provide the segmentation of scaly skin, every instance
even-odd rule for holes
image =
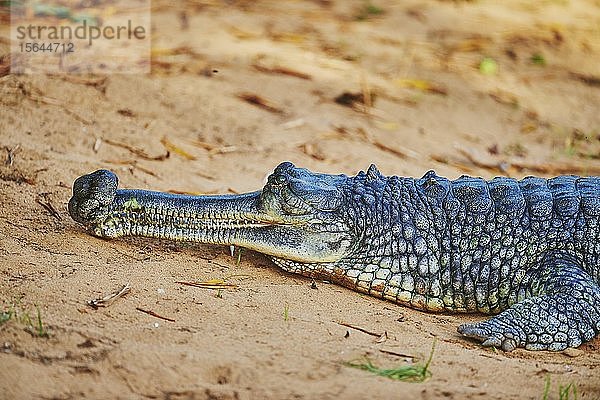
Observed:
[[[241,246],[270,255],[275,264],[286,270],[310,277],[325,278],[353,289],[418,309],[432,311],[480,312],[498,315],[480,323],[460,325],[458,331],[483,343],[510,351],[518,347],[534,350],[559,350],[580,345],[600,333],[600,177],[562,176],[547,180],[531,177],[519,181],[509,178],[496,178],[490,181],[464,176],[452,182],[430,171],[420,179],[382,176],[374,166],[356,176],[318,174],[283,163],[274,170],[263,190],[240,195],[218,196],[184,196],[138,190],[117,190],[117,178],[112,172],[102,170],[77,178],[68,208],[71,216],[101,238],[135,235]]]

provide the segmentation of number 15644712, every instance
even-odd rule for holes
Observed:
[[[36,42],[20,42],[19,45],[20,51],[24,53],[53,52],[51,53],[71,53],[75,51],[74,43],[69,42],[67,43],[50,42],[46,43],[44,42],[40,43]]]

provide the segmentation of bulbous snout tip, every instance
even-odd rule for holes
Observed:
[[[74,220],[85,225],[87,225],[105,216],[109,206],[114,200],[118,184],[118,178],[113,172],[106,170],[97,170],[96,172],[81,176],[74,181],[73,188],[73,194],[68,204],[68,209],[69,213]]]

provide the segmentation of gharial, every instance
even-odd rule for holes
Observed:
[[[104,169],[76,178],[68,208],[73,219],[89,228],[94,235],[109,238],[133,235],[239,246],[267,254],[282,269],[310,277],[330,280],[352,289],[418,309],[432,311],[480,312],[495,315],[488,320],[459,326],[458,332],[482,342],[483,346],[497,346],[508,352],[520,346],[530,350],[561,350],[591,340],[600,330],[600,177],[561,176],[550,179],[527,177],[519,181],[504,176],[488,180],[465,176],[452,181],[428,171],[422,178],[384,177],[374,165],[355,176],[320,174],[283,162],[273,171],[262,190],[238,195],[188,196],[141,190],[117,190],[117,175]]]

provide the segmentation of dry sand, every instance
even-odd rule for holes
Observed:
[[[157,50],[152,75],[92,77],[62,76],[5,76],[0,79],[0,274],[0,300],[3,311],[15,306],[22,317],[0,325],[0,397],[58,399],[98,398],[241,399],[319,399],[406,398],[501,399],[542,398],[546,376],[551,376],[550,399],[558,399],[558,385],[576,384],[580,399],[600,398],[600,338],[566,354],[518,350],[508,354],[483,348],[457,335],[456,326],[483,316],[426,314],[321,282],[312,290],[310,280],[281,272],[262,255],[244,251],[239,264],[226,247],[137,239],[109,241],[91,237],[69,218],[65,206],[75,177],[102,167],[118,172],[122,187],[206,193],[241,192],[258,189],[267,173],[284,159],[320,172],[354,174],[374,161],[385,174],[420,176],[430,169],[453,178],[465,173],[491,178],[496,175],[600,174],[600,3],[596,1],[507,1],[501,2],[422,1],[374,2],[384,14],[361,12],[364,2],[321,1],[267,2],[181,2],[181,9],[174,10],[165,2],[153,3],[153,47]],[[343,365],[366,356],[379,366],[391,367],[405,364],[407,357],[422,363],[437,338],[431,369],[432,377],[424,383],[400,383]],[[179,280],[226,279],[239,287],[219,292],[175,284]],[[129,282],[132,291],[106,308],[92,310],[85,302],[106,294]],[[37,337],[26,331],[25,312],[37,323],[36,305],[50,337]],[[348,108],[333,100],[346,91],[367,101]],[[497,74],[483,75],[477,66],[486,55],[498,62]],[[243,93],[269,100],[270,111],[239,98]],[[347,323],[375,333],[387,332],[387,341],[339,324]],[[171,323],[140,312],[136,306],[176,320]],[[172,151],[167,159],[148,160],[165,154],[165,143]]]

